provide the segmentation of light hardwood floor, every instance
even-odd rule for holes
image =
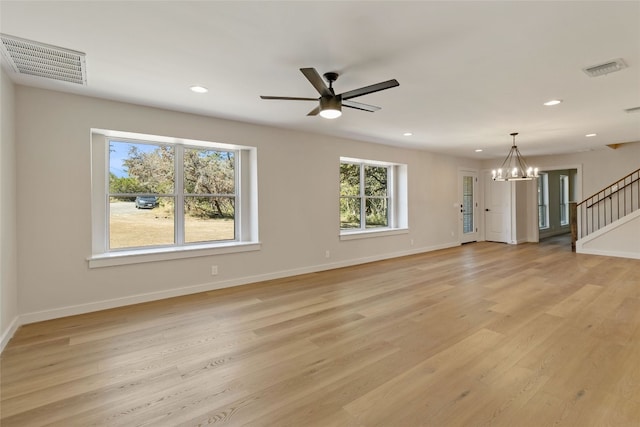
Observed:
[[[1,357],[1,426],[136,426],[223,425],[242,426],[640,426],[640,260],[573,254],[560,238],[541,243],[514,246],[483,242],[419,255],[49,321],[21,327]]]

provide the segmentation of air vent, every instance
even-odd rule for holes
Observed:
[[[633,108],[629,108],[624,110],[625,112],[630,113],[640,113],[640,107],[635,107]]]
[[[68,82],[83,85],[87,85],[86,76],[85,57],[84,53],[2,34],[0,34],[1,43],[0,50],[14,72],[21,74],[29,75]]]
[[[582,69],[586,74],[591,77],[595,77],[605,75],[610,73],[619,71],[627,67],[626,63],[621,59],[617,59],[601,64],[592,66]]]

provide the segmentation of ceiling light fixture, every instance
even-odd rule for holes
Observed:
[[[591,134],[586,134],[585,137],[594,137],[598,135],[595,133],[589,133]]]
[[[563,102],[561,101],[563,100],[554,99],[549,101],[548,101],[543,104],[543,105],[548,106],[552,106],[557,105]]]
[[[492,179],[495,181],[509,181],[532,180],[538,178],[538,168],[529,167],[515,144],[515,137],[519,134],[516,132],[510,134],[513,138],[513,144],[507,156],[499,169],[492,171]]]
[[[194,85],[190,87],[191,91],[195,92],[196,93],[207,93],[208,91],[209,90],[205,87],[197,85]]]
[[[341,96],[337,95],[335,96],[322,96],[320,99],[320,116],[327,119],[334,119],[340,117],[342,114],[341,110],[342,102]]]
[[[483,151],[483,149],[475,149],[475,153],[476,151],[478,153]]]
[[[410,132],[406,132],[402,134],[404,135],[402,136],[408,136],[406,137],[411,136],[414,134]]]

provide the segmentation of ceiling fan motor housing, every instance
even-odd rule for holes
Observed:
[[[337,110],[341,110],[342,103],[342,99],[341,95],[334,95],[332,96],[324,96],[320,97],[320,106],[321,110],[330,109]]]

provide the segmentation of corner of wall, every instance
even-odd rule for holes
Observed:
[[[18,305],[17,238],[17,218],[16,161],[15,110],[15,86],[5,71],[0,66],[0,90],[2,94],[0,105],[0,261],[0,351],[2,351],[19,326]]]

